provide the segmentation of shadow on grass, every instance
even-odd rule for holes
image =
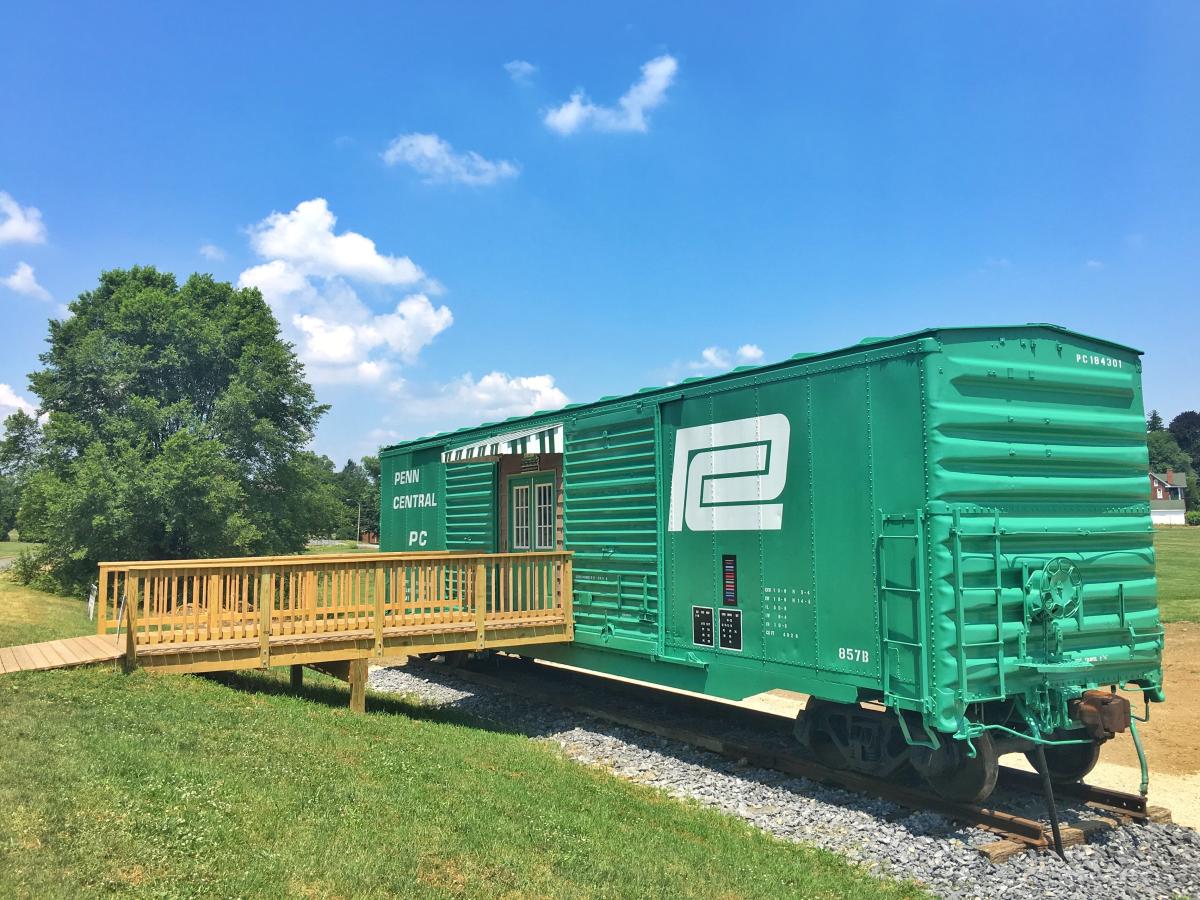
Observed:
[[[349,706],[349,687],[334,683],[331,676],[318,676],[319,681],[313,680],[313,673],[307,670],[305,682],[299,691],[293,690],[288,681],[253,670],[202,673],[202,677],[231,689],[250,694],[293,697],[332,708],[346,710]],[[389,715],[442,724],[452,724],[502,734],[521,734],[520,730],[505,727],[495,722],[449,706],[433,706],[395,696],[367,691],[367,716]]]

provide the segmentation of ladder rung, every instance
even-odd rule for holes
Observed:
[[[912,642],[896,639],[885,638],[885,643],[892,645],[898,645],[917,649],[921,649],[923,645],[919,643]]]

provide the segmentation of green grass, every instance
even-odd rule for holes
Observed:
[[[36,548],[41,546],[41,544],[19,541],[0,541],[0,559],[17,556],[23,551]]]
[[[1162,619],[1167,622],[1200,622],[1200,527],[1171,526],[1157,528],[1155,532],[1156,568],[1158,583],[1158,598]]]
[[[356,541],[343,541],[335,544],[325,545],[308,545],[303,553],[307,555],[333,554],[356,553],[373,553],[378,551],[373,548],[359,547]]]
[[[281,673],[242,673],[210,678],[120,673],[104,668],[0,676],[0,897],[150,896],[473,897],[635,897],[919,896],[914,887],[877,881],[836,855],[771,839],[741,821],[574,764],[544,744],[475,726],[455,715],[372,695],[366,717],[348,713],[346,686],[308,672],[302,696],[290,695]],[[67,633],[88,630],[81,604],[0,582],[0,616],[5,640],[37,640],[56,627]]]

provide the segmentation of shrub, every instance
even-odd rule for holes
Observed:
[[[44,548],[35,548],[22,551],[14,560],[8,570],[17,582],[27,585],[34,584],[41,585],[46,584],[47,574],[47,562]]]
[[[1186,513],[1185,518],[1186,524],[1192,526],[1200,526],[1200,510],[1191,510]]]

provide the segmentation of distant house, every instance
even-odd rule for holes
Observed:
[[[1152,521],[1156,524],[1185,524],[1185,501],[1186,475],[1168,469],[1166,473],[1149,472]]]

